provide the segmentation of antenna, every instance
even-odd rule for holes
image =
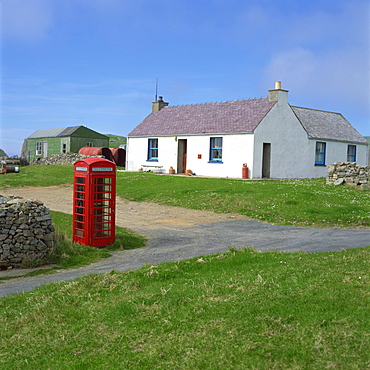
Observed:
[[[155,103],[158,99],[158,78],[156,78],[156,90],[155,99]]]

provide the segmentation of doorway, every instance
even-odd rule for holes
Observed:
[[[265,178],[270,178],[270,173],[271,153],[271,143],[263,143],[263,148],[262,167],[262,177]]]
[[[185,173],[185,172],[187,165],[187,139],[179,139],[178,142],[178,154],[177,169],[177,173]]]
[[[48,143],[49,142],[45,141],[43,143],[43,156],[45,159],[48,155]]]

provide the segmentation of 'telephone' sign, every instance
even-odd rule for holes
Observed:
[[[113,168],[109,167],[94,167],[93,166],[92,171],[113,171]]]

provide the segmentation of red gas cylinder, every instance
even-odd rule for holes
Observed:
[[[246,163],[244,163],[242,169],[242,177],[243,179],[247,179],[248,177],[248,168]]]

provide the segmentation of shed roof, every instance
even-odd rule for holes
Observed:
[[[253,131],[274,105],[277,102],[272,102],[267,98],[255,98],[257,99],[240,100],[189,105],[175,106],[166,107],[157,112],[149,114],[128,136],[153,136],[204,134],[248,133]]]
[[[76,126],[72,127],[53,128],[49,129],[40,129],[36,131],[27,138],[39,138],[54,137],[58,137],[69,136],[82,126]]]
[[[339,113],[311,109],[293,106],[290,106],[311,139],[312,138],[326,140],[330,140],[361,143],[367,144],[367,142],[365,138]]]

